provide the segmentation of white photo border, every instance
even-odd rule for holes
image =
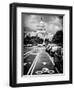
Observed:
[[[52,9],[37,8],[25,7],[26,8],[22,7],[17,7],[17,17],[16,15],[17,19],[16,18],[17,22],[17,61],[16,59],[17,63],[16,61],[17,66],[16,64],[17,68],[16,72],[17,70],[16,74],[17,72],[17,78],[16,76],[17,80],[17,84],[22,83],[32,83],[41,82],[45,82],[60,81],[64,81],[69,80],[69,74],[70,76],[69,70],[69,66],[70,68],[69,63],[69,42],[70,44],[69,40],[69,36],[70,38],[69,33],[69,27],[70,29],[69,24],[70,24],[69,21],[70,23],[69,10],[64,10],[56,9],[58,10]],[[22,57],[21,53],[22,55],[21,51],[22,53],[21,49],[22,51],[21,46],[21,36],[22,38],[21,34],[22,36],[21,31],[21,24],[22,26],[21,22],[22,24],[21,19],[21,13],[35,13],[42,14],[40,13],[44,14],[42,13],[47,14],[47,13],[50,14],[57,14],[62,15],[60,14],[64,15],[63,18],[63,28],[64,26],[63,31],[64,36],[63,34],[64,37],[63,38],[64,42],[63,40],[64,46],[63,44],[64,48],[63,46],[64,54],[64,58],[63,56],[64,64],[64,74],[52,75],[47,76],[49,75],[46,75],[44,77],[42,76],[36,76],[32,75],[34,76],[30,76],[26,77],[28,76],[23,76],[22,78],[21,73],[21,69],[22,71],[21,66],[21,61],[22,63],[21,55]]]

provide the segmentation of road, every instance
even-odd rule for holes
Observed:
[[[26,53],[25,54],[24,64],[26,62],[28,63],[24,65],[24,70],[25,74],[30,75],[43,74],[47,74],[50,72],[48,71],[53,71],[54,73],[54,65],[53,58],[45,51],[45,47],[36,47],[38,46],[31,48],[31,50]]]

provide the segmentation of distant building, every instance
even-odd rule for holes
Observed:
[[[26,32],[25,30],[26,34],[27,35],[31,37],[36,36],[37,36],[43,39],[44,43],[45,41],[45,39],[49,39],[49,41],[51,41],[53,36],[53,34],[47,32],[46,25],[45,21],[44,23],[42,16],[40,22],[37,26],[37,30],[29,30],[28,26],[27,28],[26,26],[27,30],[25,28]]]

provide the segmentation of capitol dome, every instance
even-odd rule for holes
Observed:
[[[37,30],[43,31],[46,30],[46,24],[43,20],[41,16],[41,19],[38,25],[37,26]]]

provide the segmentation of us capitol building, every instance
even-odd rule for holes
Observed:
[[[37,36],[43,39],[43,40],[48,39],[51,41],[51,40],[53,36],[54,35],[48,32],[47,31],[47,25],[41,16],[39,24],[35,27],[37,27],[37,30],[29,32],[27,33],[31,36]]]

